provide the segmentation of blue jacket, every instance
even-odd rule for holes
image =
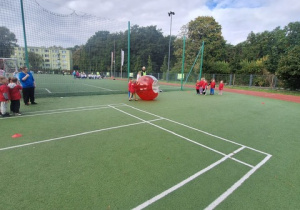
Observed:
[[[19,80],[21,84],[21,85],[23,88],[27,88],[34,87],[34,80],[33,76],[30,72],[26,73],[30,75],[29,76],[25,81],[21,80],[27,75],[25,73],[21,72],[19,74]]]

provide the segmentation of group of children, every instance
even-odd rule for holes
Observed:
[[[204,79],[206,78],[201,78],[201,80],[197,80],[196,85],[196,92],[197,94],[206,95],[209,87],[210,87],[210,95],[214,95],[214,91],[216,87],[216,84],[215,79],[212,79],[210,83],[206,82],[208,81]],[[219,95],[221,95],[223,94],[223,90],[224,86],[223,80],[221,80],[219,84]]]
[[[22,90],[22,86],[18,84],[18,79],[16,78],[11,78],[7,79],[6,77],[2,76],[0,76],[0,97],[1,109],[1,113],[2,117],[9,117],[10,115],[7,106],[8,108],[8,103],[11,102],[10,105],[10,110],[13,114],[14,115],[21,115],[20,110],[20,103],[21,95],[20,90]]]

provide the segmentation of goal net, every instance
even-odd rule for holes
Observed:
[[[11,76],[14,72],[18,72],[18,60],[14,58],[0,58],[0,75],[3,76],[7,76],[5,77]]]
[[[35,80],[37,85],[36,90],[37,95],[55,96],[55,94],[59,95],[86,94],[92,93],[99,94],[107,94],[116,93],[119,91],[113,91],[109,88],[99,87],[98,80],[89,80],[89,77],[79,77],[88,79],[86,80],[73,77],[72,73],[78,71],[80,75],[103,75],[107,75],[117,77],[120,72],[123,72],[123,78],[127,78],[127,62],[126,55],[122,57],[122,52],[128,52],[128,22],[115,20],[96,16],[73,10],[58,4],[45,0],[28,0],[24,1],[16,0],[0,0],[0,56],[2,59],[0,64],[5,72],[9,73],[13,73],[17,67],[28,66],[30,71],[34,73]],[[92,76],[90,78],[101,78]],[[26,37],[26,46],[24,37]]]

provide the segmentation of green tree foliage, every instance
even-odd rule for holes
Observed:
[[[217,61],[212,65],[212,69],[214,69],[213,72],[215,73],[224,74],[228,74],[232,71],[231,70],[229,63],[225,61]]]
[[[279,68],[276,74],[280,77],[279,78],[283,80],[286,87],[288,87],[292,89],[300,89],[300,46],[298,45],[296,46],[295,46],[282,56],[279,62]]]
[[[0,57],[3,58],[10,58],[14,53],[14,47],[18,46],[17,45],[17,40],[15,34],[11,32],[10,31],[9,29],[3,26],[1,27],[0,28]]]
[[[300,22],[295,22],[293,23],[289,23],[284,29],[280,29],[280,27],[275,28],[273,31],[265,31],[261,33],[256,34],[252,32],[248,35],[247,40],[234,47],[236,51],[239,56],[235,59],[235,66],[237,66],[236,72],[240,72],[241,66],[236,65],[238,62],[243,60],[254,61],[261,59],[264,57],[269,59],[264,61],[267,71],[271,73],[275,73],[278,69],[278,63],[282,55],[295,46],[300,44]]]
[[[72,47],[73,55],[73,65],[84,71],[111,71],[111,53],[114,52],[114,60],[115,62],[113,68],[120,72],[121,62],[121,50],[124,51],[125,58],[128,50],[127,48],[128,32],[111,33],[107,31],[98,31],[91,37],[89,39],[85,45]],[[148,63],[149,55],[151,59],[151,67],[153,72],[159,72],[165,55],[168,51],[168,42],[167,38],[163,36],[161,30],[157,30],[156,26],[140,27],[137,25],[131,26],[131,35],[130,33],[131,43],[130,53],[131,55],[130,60],[131,72],[138,72],[143,66],[147,66],[147,73],[149,70]],[[127,59],[124,60],[123,71],[127,71]]]
[[[148,60],[149,55],[152,60],[152,72],[159,72],[160,66],[162,65],[164,57],[168,51],[168,40],[163,35],[160,29],[156,29],[156,26],[140,27],[138,25],[134,25],[131,29],[131,65],[135,63],[139,57],[142,65],[137,69],[141,69],[142,66],[146,66],[148,73],[148,66],[147,68]]]
[[[43,57],[40,55],[33,52],[29,52],[28,55],[29,64],[31,69],[34,70],[38,70],[42,67],[43,61]]]
[[[185,28],[187,35],[186,43],[185,72],[189,72],[198,54],[203,41],[205,44],[203,68],[203,72],[207,73],[215,71],[215,67],[214,63],[217,61],[225,61],[226,59],[225,41],[222,35],[221,30],[221,25],[218,24],[213,17],[203,16],[205,17],[198,17],[194,20],[189,22]],[[182,39],[178,39],[175,44],[176,49],[175,56],[177,57],[177,61],[175,65],[176,68],[180,69],[181,64],[182,50]],[[200,56],[197,62],[194,67],[194,73],[198,73],[200,66]]]
[[[147,66],[147,73],[152,73],[153,71],[152,66],[152,62],[150,54],[148,57]]]
[[[163,63],[160,68],[160,72],[165,73],[167,72],[168,66],[168,59],[166,54],[164,57]]]
[[[137,56],[136,61],[134,66],[134,70],[131,70],[131,72],[135,72],[138,73],[136,72],[141,71],[143,65],[142,64],[140,56]]]
[[[284,67],[286,56],[292,51],[294,54],[294,48],[300,44],[300,22],[296,22],[290,23],[282,29],[278,27],[271,31],[265,31],[261,33],[250,32],[246,40],[234,46],[226,43],[222,35],[222,29],[221,25],[217,23],[213,17],[198,17],[182,27],[182,31],[178,37],[172,36],[171,41],[170,69],[171,73],[180,73],[182,64],[183,40],[183,36],[186,36],[185,65],[184,72],[189,73],[204,40],[205,46],[203,64],[203,73],[215,73],[256,74],[267,75],[272,74],[283,75],[283,69],[288,69],[289,67]],[[125,59],[128,51],[127,46],[128,35],[127,31],[113,33],[106,31],[98,31],[88,40],[86,44],[72,48],[74,68],[86,71],[111,71],[111,52],[115,52],[113,67],[116,71],[120,71],[121,59],[121,50],[125,51]],[[130,41],[131,39],[130,60],[131,72],[136,72],[140,70],[142,66],[146,66],[148,73],[166,72],[168,68],[168,57],[170,36],[164,37],[160,29],[155,26],[141,27],[135,25],[131,27]],[[200,55],[191,72],[195,75],[199,74],[201,55]],[[127,59],[124,60],[123,71],[127,71]]]
[[[241,61],[240,66],[241,64],[241,71],[240,69],[239,73],[246,74],[262,74],[266,71],[263,70],[265,69],[264,62],[267,59],[265,58],[261,59],[259,59],[254,61],[250,61],[245,59],[246,60]]]

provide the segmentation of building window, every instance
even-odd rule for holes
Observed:
[[[49,52],[49,50],[47,49],[45,49],[44,52]]]
[[[49,54],[45,54],[45,57],[49,57]]]
[[[50,62],[50,60],[49,59],[45,59],[45,62]]]

